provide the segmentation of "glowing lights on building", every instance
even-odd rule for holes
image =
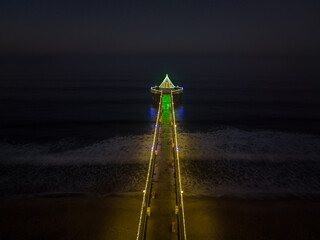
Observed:
[[[161,86],[153,86],[149,89],[151,89],[151,93],[156,94],[156,95],[161,93],[160,92],[166,93],[169,94],[174,93],[172,94],[178,95],[183,93],[183,87],[177,86],[174,85],[170,79],[167,73],[164,79],[160,85]]]
[[[174,84],[173,84],[169,78],[168,74],[166,74],[166,76],[162,83],[161,83],[159,87],[162,88],[175,88]]]

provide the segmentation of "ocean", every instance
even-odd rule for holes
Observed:
[[[39,194],[68,192],[100,194],[119,194],[142,191],[144,185],[152,140],[152,132],[157,110],[152,103],[150,86],[159,85],[167,72],[174,84],[184,87],[182,104],[176,109],[182,167],[183,186],[186,195],[243,198],[318,198],[320,191],[320,81],[319,58],[312,56],[205,56],[130,55],[114,56],[96,55],[92,56],[60,55],[9,55],[0,57],[0,196],[21,196]]]

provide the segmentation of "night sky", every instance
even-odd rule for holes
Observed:
[[[32,1],[16,0],[0,1],[0,54],[50,54],[55,53],[98,54],[245,54],[316,55],[320,53],[320,1],[312,0],[282,0],[256,1],[216,0],[206,1],[202,0],[158,1],[142,0],[100,1],[94,0],[90,1],[76,0],[72,1],[60,0],[50,1],[36,0]]]

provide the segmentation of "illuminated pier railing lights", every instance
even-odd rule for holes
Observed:
[[[180,165],[179,152],[179,147],[177,139],[177,128],[173,98],[173,94],[179,94],[183,92],[182,88],[177,86],[176,89],[171,89],[170,92],[164,90],[160,90],[157,86],[155,87],[151,87],[152,92],[160,95],[159,100],[159,104],[156,123],[154,126],[153,142],[151,148],[148,170],[145,187],[143,191],[143,196],[140,215],[137,236],[137,240],[145,239],[146,222],[147,222],[150,197],[152,189],[151,190],[152,177],[155,161],[155,157],[157,153],[157,149],[158,137],[160,130],[160,115],[163,114],[163,108],[170,111],[172,115],[172,120],[171,125],[173,129],[173,140],[172,140],[175,162],[174,166],[175,166],[176,195],[176,199],[177,203],[175,212],[178,214],[179,234],[179,239],[186,240],[186,231],[184,210],[183,193],[181,181]],[[165,97],[162,101],[163,93]]]
[[[180,164],[179,154],[179,150],[177,138],[177,127],[176,123],[174,107],[173,100],[173,91],[171,91],[172,110],[173,114],[172,114],[174,130],[173,132],[174,134],[174,144],[176,147],[175,155],[177,168],[176,171],[176,175],[177,173],[176,180],[178,181],[177,188],[178,186],[177,193],[180,192],[180,201],[181,211],[178,211],[178,213],[181,213],[182,223],[182,239],[186,240],[187,239],[186,234],[185,218],[184,214],[184,210],[183,193],[181,181]]]
[[[155,127],[153,137],[153,143],[152,143],[150,156],[148,170],[145,187],[143,191],[143,196],[140,214],[138,228],[136,240],[143,239],[144,239],[145,227],[146,227],[145,223],[147,215],[147,210],[149,202],[149,195],[151,195],[147,192],[151,189],[151,182],[152,172],[155,154],[156,151],[154,151],[157,140],[159,127],[159,122],[161,110],[162,98],[162,93],[161,91],[160,99]]]

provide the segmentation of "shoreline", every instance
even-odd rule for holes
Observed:
[[[97,239],[135,239],[141,203],[141,197],[139,193],[103,196],[99,195],[71,194],[59,194],[38,196],[31,198],[7,199],[0,198],[0,239]],[[188,239],[237,239],[242,240],[297,239],[317,239],[320,235],[320,201],[295,199],[288,200],[246,200],[205,197],[196,197],[184,196],[187,233]]]
[[[0,199],[0,223],[1,227],[0,234],[0,239],[77,239],[81,240],[90,239],[135,239],[141,204],[141,196],[128,196],[124,197],[116,196],[87,196],[89,195],[56,196],[48,195],[40,197],[12,199]]]
[[[185,197],[186,221],[188,233],[188,239],[204,239],[227,239],[250,240],[278,240],[289,239],[293,240],[304,239],[319,239],[320,235],[320,201],[296,199],[262,200],[245,200],[223,199]]]

